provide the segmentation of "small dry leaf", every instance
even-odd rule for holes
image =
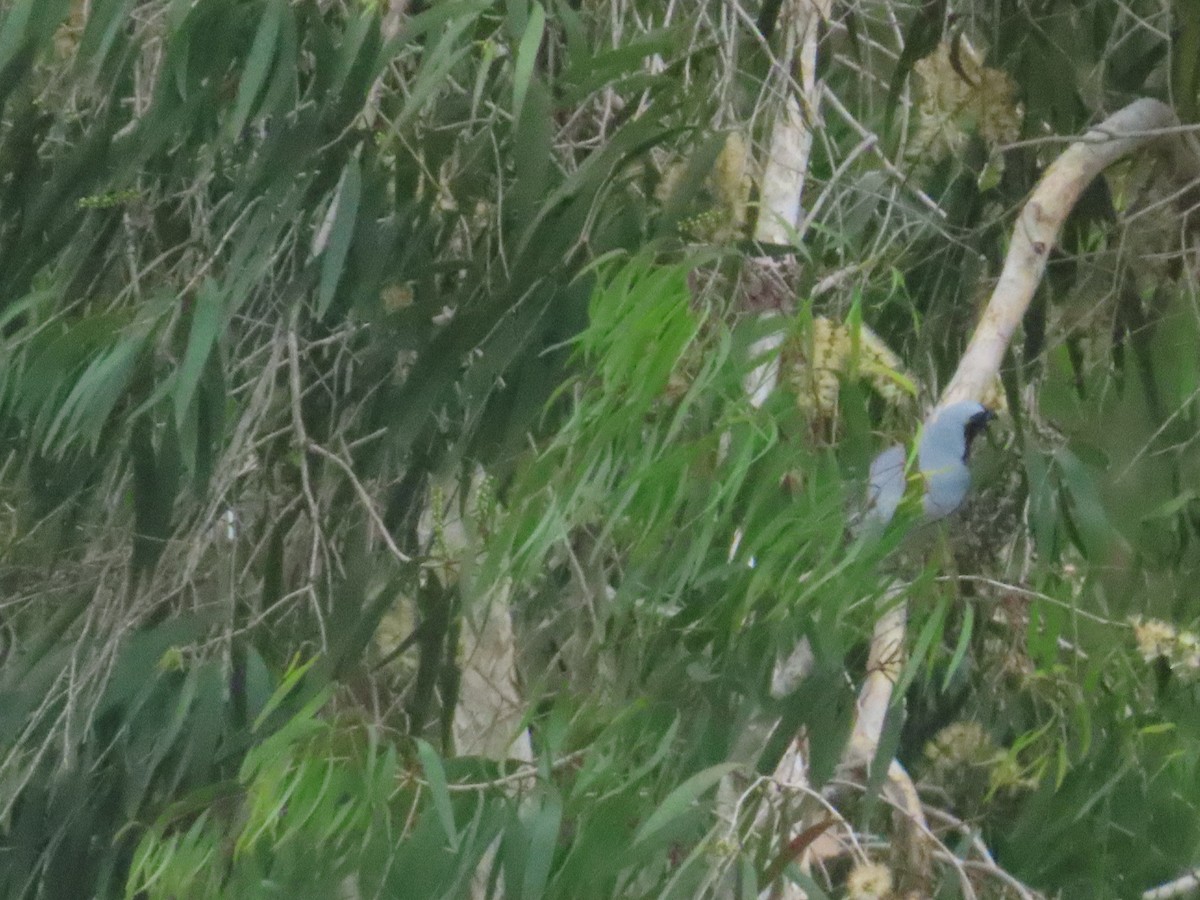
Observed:
[[[412,305],[414,298],[412,284],[392,284],[384,287],[381,292],[380,299],[385,310],[390,313],[398,312]]]

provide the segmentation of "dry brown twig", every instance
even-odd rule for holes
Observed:
[[[366,513],[380,535],[392,556],[400,563],[411,563],[413,558],[399,549],[372,500],[369,493],[355,474],[351,466],[338,455],[310,440],[306,445],[308,450],[333,463],[345,474],[355,491]]]
[[[320,508],[313,491],[306,451],[310,443],[304,423],[300,404],[302,396],[297,331],[296,327],[299,313],[298,308],[293,313],[287,336],[289,370],[290,400],[292,423],[301,452],[299,456],[302,490],[306,500],[312,531],[312,540],[309,560],[308,579],[314,612],[321,632],[323,650],[327,645],[323,614],[319,602],[312,588],[315,583],[320,553],[325,543],[322,536]]]

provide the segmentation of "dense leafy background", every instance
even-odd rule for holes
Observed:
[[[870,324],[931,397],[950,374],[1003,256],[1012,215],[1062,141],[1136,96],[1157,96],[1195,120],[1200,86],[1200,18],[1187,0],[962,3],[838,2],[822,37],[819,70],[828,87],[789,284],[785,385],[758,409],[743,390],[763,321],[745,312],[752,247],[742,215],[755,196],[727,183],[734,146],[760,160],[779,100],[777,4],[448,0],[396,12],[359,0],[8,0],[0,5],[0,347],[0,883],[6,896],[458,896],[495,889],[511,897],[755,896],[803,809],[778,802],[762,780],[803,725],[816,786],[835,778],[886,572],[904,572],[913,614],[907,721],[887,733],[922,787],[951,854],[977,829],[1004,869],[1047,896],[1133,896],[1200,863],[1200,658],[1188,655],[1200,615],[1200,311],[1187,205],[1151,155],[1109,172],[1076,211],[1004,374],[1009,410],[978,457],[980,489],[968,518],[919,558],[846,536],[867,462],[885,438],[911,434],[918,406],[894,406],[844,371],[836,415],[804,401],[805,353],[819,318]],[[451,737],[462,617],[503,594],[510,605],[535,762],[527,769],[456,753]],[[967,40],[1011,82],[993,103],[958,110],[951,153],[919,126],[921,59]],[[873,858],[889,863],[894,825],[885,807],[841,789],[839,804]],[[773,664],[804,636],[814,648],[813,674],[782,701],[769,692]],[[1139,654],[1128,618],[1137,614],[1173,624],[1172,657]],[[809,895],[844,895],[847,864],[814,874]],[[732,779],[745,793],[733,822],[717,816],[716,788]],[[997,139],[988,116],[1016,100],[1019,132]],[[941,859],[937,896],[964,896],[958,874]],[[1011,896],[993,876],[975,874],[975,896]]]

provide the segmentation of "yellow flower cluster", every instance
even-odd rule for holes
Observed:
[[[1147,663],[1159,658],[1165,658],[1175,673],[1189,680],[1200,678],[1200,635],[1193,631],[1176,629],[1174,625],[1159,619],[1148,619],[1136,615],[1130,619],[1139,653]]]
[[[731,132],[727,137],[711,171],[705,181],[704,189],[712,203],[709,207],[683,220],[680,224],[682,231],[694,240],[712,243],[726,243],[740,238],[746,225],[749,201],[753,186],[751,153],[745,139],[739,132]],[[687,160],[677,160],[668,166],[655,193],[659,202],[665,203],[680,189],[687,166]]]
[[[901,359],[874,331],[864,324],[855,328],[824,316],[816,316],[812,321],[811,339],[795,348],[790,355],[793,361],[787,371],[799,406],[828,418],[837,413],[841,378],[849,376],[861,378],[893,408],[902,408],[911,404],[918,394],[916,378],[905,368]],[[1008,409],[1002,382],[998,376],[980,399],[981,403],[997,413]]]
[[[917,62],[914,68],[921,81],[921,99],[918,109],[918,124],[911,150],[912,156],[939,159],[960,153],[972,127],[992,147],[1015,140],[1019,134],[1024,110],[1015,101],[1015,84],[1005,72],[984,66],[980,57],[965,38],[960,37],[952,43],[942,42],[932,54]]]
[[[54,40],[54,45],[57,56],[61,59],[66,60],[74,57],[87,24],[88,8],[91,4],[83,0],[72,0],[69,14],[66,20],[59,27],[55,33]]]
[[[996,413],[1000,413],[1007,410],[1007,399],[1001,379],[997,376],[989,387],[984,391],[983,395],[979,398],[979,402],[990,410]]]
[[[887,866],[877,863],[858,863],[849,875],[846,884],[846,900],[883,900],[891,895],[893,884],[892,872]]]
[[[982,726],[976,722],[965,721],[954,723],[940,730],[925,748],[925,757],[938,768],[950,769],[962,766],[990,766],[1001,751]]]
[[[411,282],[407,283],[392,283],[385,286],[380,293],[380,299],[384,310],[390,313],[398,312],[411,306],[414,301],[414,290]]]
[[[976,801],[975,790],[985,788],[988,794],[1033,787],[1035,783],[1022,772],[1017,759],[994,741],[980,723],[964,721],[954,723],[940,730],[926,746],[924,754],[930,765],[929,778],[952,795],[964,795]]]
[[[751,174],[751,157],[746,141],[740,133],[732,132],[728,136],[715,164],[710,180],[719,207],[725,211],[734,230],[739,233],[746,221],[748,203],[753,186]]]
[[[840,377],[856,371],[866,379],[873,389],[891,405],[900,406],[908,403],[916,394],[914,379],[904,368],[901,359],[866,325],[859,326],[856,359],[854,334],[846,324],[821,316],[814,318],[811,339],[811,352],[802,355],[793,372],[797,388],[797,399],[803,408],[815,409],[821,415],[832,416],[837,410]]]

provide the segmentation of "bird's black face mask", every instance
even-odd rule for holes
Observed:
[[[995,414],[987,408],[971,417],[966,423],[964,430],[964,447],[963,462],[967,462],[971,449],[973,441],[985,431],[990,421],[995,418]]]

